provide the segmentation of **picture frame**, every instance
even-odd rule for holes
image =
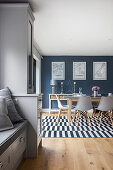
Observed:
[[[93,80],[107,80],[107,62],[93,62]]]
[[[73,62],[73,80],[86,80],[86,62]]]
[[[65,80],[65,62],[52,62],[52,71],[51,69],[52,75],[52,79],[55,80]]]

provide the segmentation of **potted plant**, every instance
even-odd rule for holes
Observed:
[[[93,94],[94,92],[94,97],[98,96],[98,92],[100,89],[101,88],[97,86],[93,86],[92,88]]]

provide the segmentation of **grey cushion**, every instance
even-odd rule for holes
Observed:
[[[4,114],[8,115],[7,105],[4,97],[2,96],[0,96],[0,115],[4,115]]]
[[[0,98],[0,131],[9,130],[7,129],[12,129],[13,127],[13,125],[11,121],[8,116],[7,104],[6,103],[5,98],[1,97]]]
[[[6,97],[5,98],[6,102],[8,111],[8,115],[10,119],[12,122],[12,123],[16,123],[22,120],[21,116],[19,115],[16,109],[13,101],[11,97],[11,93],[9,89],[10,88],[5,87],[7,88],[0,90],[0,96]]]

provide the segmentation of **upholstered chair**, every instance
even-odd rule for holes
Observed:
[[[90,122],[91,128],[92,126],[90,118],[92,117],[93,113],[93,106],[92,105],[90,96],[81,96],[79,99],[75,108],[76,112],[77,112],[75,126],[77,122],[77,127],[78,127],[80,118],[82,114],[84,116],[86,120],[88,119],[89,124]],[[78,124],[77,121],[77,119],[78,120]]]
[[[108,124],[109,122],[109,116],[110,116],[112,120],[111,113],[113,109],[113,97],[109,96],[106,97],[101,97],[101,99],[98,108],[97,106],[97,110],[99,110],[99,115],[96,122],[96,124],[100,116],[100,121],[99,128],[101,126],[101,122],[104,116],[105,118],[107,115],[108,119]],[[106,122],[106,119],[105,120]]]

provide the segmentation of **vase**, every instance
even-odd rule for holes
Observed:
[[[98,91],[94,91],[94,97],[98,96]]]

